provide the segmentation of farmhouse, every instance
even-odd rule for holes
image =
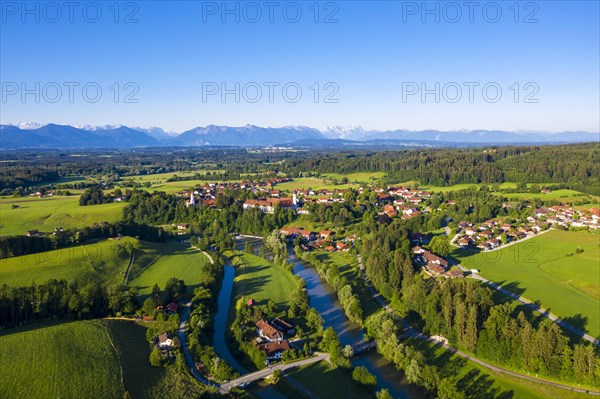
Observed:
[[[165,332],[159,336],[159,347],[162,349],[168,349],[173,347],[173,340],[171,339],[169,334]]]
[[[295,334],[295,326],[281,318],[276,318],[271,321],[271,326],[275,327],[278,331],[282,332],[287,335],[291,335]]]
[[[258,349],[259,349],[265,352],[267,356],[267,360],[271,360],[280,359],[282,356],[283,352],[290,350],[289,344],[287,340],[282,340],[284,341],[270,342],[266,343],[257,345]]]
[[[257,329],[259,336],[271,342],[278,342],[284,340],[284,334],[278,330],[265,320],[261,320],[256,323]]]

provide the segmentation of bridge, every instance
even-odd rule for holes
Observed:
[[[369,351],[374,349],[378,346],[376,341],[367,341],[362,343],[356,344],[352,346],[353,350],[353,352],[355,356]]]
[[[279,370],[284,371],[291,368],[303,366],[324,360],[329,362],[330,356],[328,353],[318,353],[317,351],[316,356],[309,358],[286,364],[280,364],[258,371],[246,374],[236,379],[226,383],[221,384],[219,390],[221,394],[227,393],[232,388],[237,386],[249,384],[255,381],[269,377],[275,370]]]

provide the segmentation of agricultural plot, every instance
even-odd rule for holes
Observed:
[[[0,398],[94,398],[105,399],[122,398],[124,393],[119,358],[112,345],[106,328],[98,322],[88,321],[82,321],[53,325],[38,325],[26,328],[10,330],[0,335],[0,367],[1,373]]]
[[[296,283],[291,273],[282,267],[276,266],[261,257],[237,251],[235,252],[229,252],[227,255],[231,256],[233,265],[236,266],[236,276],[234,282],[234,287],[233,298],[243,296],[252,298],[260,304],[266,304],[268,300],[273,300],[279,308],[287,308],[291,295],[296,287]]]
[[[133,238],[124,237],[119,240],[106,240],[91,244],[72,247],[23,256],[4,259],[0,260],[0,281],[9,285],[20,286],[29,285],[33,283],[40,284],[51,279],[65,279],[69,281],[83,282],[88,281],[111,282],[115,283],[123,281],[130,259],[129,247],[135,251],[145,251],[144,243]]]
[[[326,178],[332,179],[336,179],[340,181],[346,176],[351,183],[371,183],[375,180],[381,179],[381,178],[385,177],[386,173],[384,172],[360,172],[356,173],[345,174],[333,173],[329,173],[322,175]]]
[[[122,211],[126,204],[120,202],[90,206],[79,206],[79,196],[57,196],[45,198],[35,198],[29,197],[0,199],[0,236],[15,235],[23,235],[29,230],[36,229],[43,232],[51,232],[58,227],[66,229],[90,226],[94,223],[101,222],[116,222],[122,219]]]
[[[207,274],[206,269],[209,264],[207,257],[201,252],[185,245],[172,243],[167,245],[162,253],[148,266],[137,276],[132,276],[129,285],[138,287],[141,296],[150,294],[154,284],[158,284],[163,289],[170,278],[175,277],[184,281],[188,288],[188,292],[192,292],[193,288],[201,282],[202,282]]]
[[[326,179],[322,179],[310,177],[311,178],[305,177],[301,178],[295,178],[293,181],[279,184],[275,188],[284,191],[289,191],[297,189],[301,190],[310,189],[316,190],[323,189],[333,190],[338,189],[345,189],[354,187],[355,188],[359,186],[358,184],[341,184],[335,185]]]
[[[539,302],[541,306],[551,311],[579,329],[585,330],[593,336],[600,336],[600,315],[598,304],[600,297],[600,238],[599,233],[555,231],[550,232],[504,249],[488,253],[475,253],[465,250],[455,249],[454,256],[468,269],[477,268],[483,277],[500,284],[506,288],[531,300]]]

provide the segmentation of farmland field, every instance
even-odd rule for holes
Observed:
[[[168,246],[163,254],[137,276],[129,281],[129,285],[138,287],[140,291],[140,295],[146,295],[150,294],[153,284],[158,284],[161,288],[165,287],[166,283],[170,278],[175,277],[184,280],[189,292],[198,284],[203,280],[206,275],[205,271],[209,262],[206,256],[202,252],[181,244],[172,243],[174,244],[162,244]]]
[[[272,300],[276,303],[278,307],[287,307],[292,293],[296,286],[295,280],[290,272],[282,267],[276,266],[270,262],[260,257],[238,251],[226,253],[232,257],[232,262],[236,269],[236,276],[234,282],[234,288],[233,297],[243,296],[252,298],[260,304],[266,304],[267,300]]]
[[[130,246],[143,251],[145,245],[137,240],[129,237],[125,237],[118,241],[107,240],[92,244],[72,247],[23,256],[1,259],[0,264],[0,278],[3,283],[18,286],[29,285],[33,283],[40,284],[50,279],[64,279],[71,281],[83,282],[91,280],[103,282],[115,282],[122,281],[130,259],[126,247]]]
[[[361,172],[359,173],[342,174],[336,173],[329,173],[323,174],[324,177],[329,178],[333,178],[337,179],[341,181],[345,177],[347,177],[351,183],[371,183],[373,179],[379,179],[385,176],[387,174],[384,172]]]
[[[531,300],[538,301],[542,306],[580,329],[584,329],[594,336],[600,335],[600,314],[598,305],[600,297],[600,250],[598,233],[557,231],[553,230],[540,236],[498,251],[474,254],[470,251],[455,249],[454,254],[465,267],[479,269],[482,276],[502,285],[506,288]],[[578,248],[584,251],[577,253]]]
[[[327,189],[331,190],[340,189],[345,189],[353,187],[358,187],[358,184],[345,184],[333,185],[330,181],[316,178],[312,177],[304,177],[300,178],[295,178],[293,181],[279,184],[275,188],[284,191],[297,189],[301,190],[310,188],[314,190],[321,189]]]
[[[122,398],[124,394],[119,360],[109,338],[106,328],[97,322],[81,321],[55,325],[39,325],[27,328],[10,330],[0,336],[0,367],[1,373],[0,398],[107,398]]]
[[[97,222],[115,222],[122,219],[122,214],[125,203],[113,203],[89,206],[79,206],[79,196],[56,196],[45,198],[10,198],[0,199],[0,235],[23,235],[29,230],[36,229],[43,232],[50,232],[59,227],[67,229],[89,226]],[[19,207],[13,209],[13,205]]]

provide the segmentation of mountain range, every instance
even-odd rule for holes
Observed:
[[[0,149],[77,149],[114,148],[212,146],[254,147],[277,146],[312,147],[360,147],[371,146],[378,147],[401,146],[467,146],[523,144],[554,144],[588,142],[599,142],[600,134],[580,131],[555,133],[535,132],[515,132],[496,130],[450,131],[426,130],[421,131],[399,130],[378,131],[374,130],[366,130],[359,126],[342,127],[336,126],[320,130],[304,126],[288,126],[275,128],[250,125],[239,127],[209,125],[204,127],[197,127],[179,134],[157,127],[145,128],[117,125],[95,126],[74,126],[53,124],[21,123],[17,125],[0,125]]]

